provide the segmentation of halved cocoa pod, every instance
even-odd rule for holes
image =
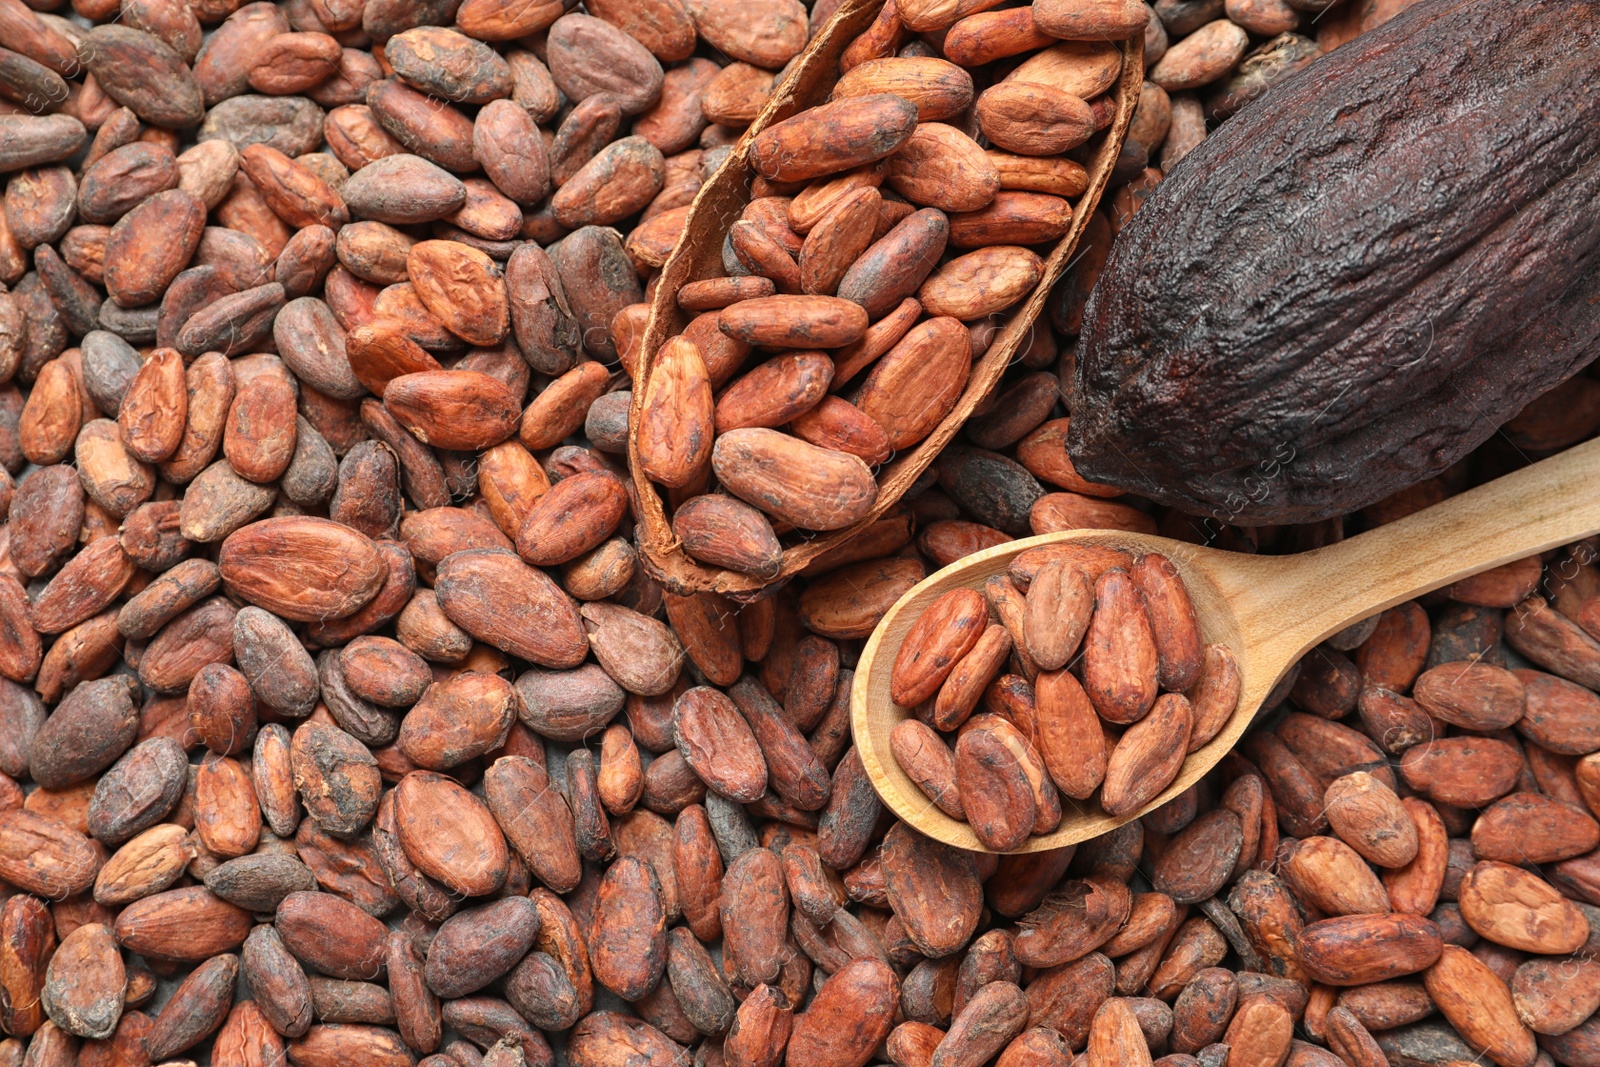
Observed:
[[[797,176],[840,175],[803,191],[785,211],[796,235],[809,235],[843,193],[882,184],[882,168],[873,163],[915,132],[917,120],[954,117],[948,110],[972,92],[964,73],[951,64],[919,57],[895,57],[895,49],[909,36],[892,12],[879,19],[878,5],[845,3],[751,124],[752,158],[721,169],[705,187],[687,219],[676,253],[668,259],[653,295],[655,307],[634,373],[636,406],[648,390],[661,344],[685,326],[679,292],[722,275],[723,241],[750,199],[751,179],[792,182]],[[1129,48],[1109,134],[1095,150],[1092,179],[1080,185],[1015,188],[1061,196],[1082,196],[1073,206],[1073,220],[1016,311],[977,362],[943,417],[911,437],[910,451],[896,458],[881,476],[876,499],[857,521],[862,525],[883,514],[906,493],[994,385],[1021,346],[1093,211],[1139,94],[1138,49]],[[856,526],[784,546],[779,574],[737,572],[713,560],[693,558],[674,535],[667,508],[635,454],[632,467],[640,510],[641,547],[650,568],[677,592],[749,592],[802,569],[852,536]],[[910,285],[870,312],[878,317],[913,294],[936,263],[950,228],[937,210],[912,215],[926,229],[927,216],[940,215],[936,247]],[[846,70],[876,59],[814,115],[802,111],[826,99],[847,51],[858,60],[842,64]],[[812,290],[826,294],[833,272],[822,268],[821,237],[812,256]],[[844,383],[876,356],[867,356],[834,375],[836,386]],[[915,320],[915,312],[878,352],[886,351]],[[991,179],[1003,169],[979,153]],[[824,117],[838,112],[845,125],[829,125]],[[860,136],[846,135],[852,121],[861,126]],[[894,85],[905,89],[909,97],[891,96]],[[1112,79],[1117,46],[1102,47],[1113,59]],[[882,20],[884,40],[874,36]],[[893,286],[872,285],[886,294]]]

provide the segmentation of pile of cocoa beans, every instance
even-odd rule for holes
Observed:
[[[1203,129],[1192,67],[1203,58],[1217,90],[1255,92],[1288,69],[1284,48],[1213,63],[1223,15],[1262,39],[1269,23],[1211,0],[1161,0],[1149,22],[1151,59],[1173,37],[1172,119],[1163,119],[1159,65],[1119,172],[1123,185],[1017,368],[901,506],[771,596],[745,604],[666,591],[639,565],[626,469],[629,342],[694,194],[835,5],[784,0],[188,0],[0,0],[0,666],[0,1067],[108,1067],[208,1061],[216,1067],[542,1067],[835,1067],[885,1056],[904,1067],[1134,1062],[1436,1066],[1485,1056],[1503,1067],[1600,1065],[1596,964],[1600,578],[1588,543],[1402,606],[1313,652],[1245,748],[1180,800],[1075,851],[998,858],[936,846],[885,815],[850,744],[849,701],[859,646],[894,600],[934,568],[1018,534],[1073,526],[1150,529],[1246,551],[1292,552],[1386,521],[1600,429],[1600,381],[1579,377],[1533,406],[1466,464],[1360,515],[1302,527],[1245,529],[1154,508],[1078,478],[1064,450],[1059,390],[1081,306],[1119,221]],[[974,706],[1046,753],[1050,677],[1024,637]],[[890,14],[896,58],[927,60],[949,40]],[[1399,5],[1346,2],[1317,23],[1358,28]],[[1023,18],[977,2],[937,16]]]
[[[443,558],[430,599],[445,636],[467,626],[454,664],[408,630],[356,637],[313,658],[282,621],[328,595],[276,582],[260,560],[339,560],[365,572],[358,537],[288,516],[246,526],[222,551],[230,589],[276,610],[211,598],[191,656],[207,659],[182,694],[149,696],[125,673],[80,681],[52,711],[24,685],[0,685],[0,880],[0,1026],[28,1041],[0,1040],[2,1064],[157,1063],[208,1051],[212,1064],[553,1064],[557,1048],[577,1067],[865,1064],[880,1054],[899,1067],[1162,1063],[1163,1067],[1439,1065],[1485,1058],[1501,1067],[1600,1063],[1600,695],[1600,572],[1594,540],[1496,569],[1358,624],[1308,655],[1269,700],[1269,718],[1215,772],[1165,806],[1079,848],[1003,856],[952,850],[886,817],[848,741],[851,644],[804,633],[791,602],[702,619],[682,670],[664,660],[665,626],[607,600],[589,635],[598,664],[511,674],[505,653],[479,640],[520,633],[516,596],[456,599],[502,588],[485,566],[529,569],[505,551],[467,549]],[[985,711],[1032,746],[1049,727],[1029,681],[1048,677],[1017,658],[1018,678],[984,692]],[[1433,488],[1385,506],[1392,518]],[[137,595],[111,615],[138,621]],[[120,539],[93,540],[68,566]],[[214,654],[231,637],[236,668]],[[1096,583],[1133,581],[1107,566]]]
[[[1236,658],[1226,645],[1202,643],[1198,620],[1181,576],[1171,561],[1156,553],[1136,557],[1116,549],[1064,544],[1022,554],[1016,572],[1029,578],[1024,595],[1010,575],[988,578],[983,592],[961,587],[941,595],[912,623],[896,654],[889,685],[892,702],[913,713],[895,726],[889,739],[894,759],[930,800],[951,817],[968,822],[983,847],[1008,853],[1033,835],[1054,832],[1063,815],[1060,796],[1095,801],[1110,815],[1125,815],[1149,804],[1175,780],[1188,754],[1211,740],[1229,722],[1239,702],[1241,679]],[[1002,672],[1012,656],[1031,678]]]

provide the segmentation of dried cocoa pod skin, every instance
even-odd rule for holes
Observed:
[[[1266,209],[1243,173],[1221,175],[1210,161],[1250,159],[1255,174],[1257,144],[1269,154],[1312,151],[1319,126],[1296,122],[1318,92],[1317,78],[1286,82],[1271,114],[1259,109],[1197,149],[1202,164],[1160,187],[1121,235],[1105,271],[1117,283],[1100,287],[1086,314],[1085,340],[1068,405],[1074,415],[1068,441],[1075,462],[1087,476],[1136,489],[1200,514],[1233,514],[1229,493],[1254,521],[1308,521],[1358,507],[1438,472],[1481,441],[1509,413],[1573,372],[1571,362],[1537,356],[1551,348],[1544,341],[1514,357],[1528,360],[1527,393],[1507,396],[1503,410],[1482,412],[1450,402],[1491,373],[1480,354],[1501,347],[1496,332],[1514,325],[1451,320],[1419,333],[1400,316],[1369,319],[1373,340],[1344,336],[1342,351],[1315,332],[1338,317],[1311,310],[1317,299],[1389,306],[1396,293],[1419,285],[1417,269],[1431,254],[1397,243],[1386,263],[1353,288],[1316,273],[1341,257],[1300,257],[1301,237],[1318,229],[1310,214],[1279,228],[1273,247],[1228,251],[1227,243],[1244,230],[1225,221],[1230,213]],[[1131,384],[1138,349],[1176,354],[1184,347],[1149,339],[1187,319],[1153,312],[1164,284],[1138,270],[1147,255],[1142,244],[1156,236],[1240,269],[1238,277],[1217,278],[1218,293],[1241,298],[1270,276],[1269,288],[1312,293],[1304,329],[1295,332],[1305,354],[1280,363],[1277,341],[1231,333],[1244,348],[1265,341],[1282,376],[1247,355],[1226,371],[1234,394],[1271,406],[1275,397],[1305,396],[1303,374],[1372,360],[1397,370],[1311,434],[1300,434],[1271,414],[1243,415],[1231,427],[1207,434],[1200,452],[1166,447],[1169,436],[1204,401],[1196,393],[1168,406]],[[1421,96],[1402,104],[1398,93],[1366,118],[1374,130],[1405,122],[1401,114],[1431,109],[1478,84],[1510,102],[1529,89],[1501,75],[1498,57],[1518,56],[1561,33],[1561,5],[1539,8],[1535,19],[1506,22],[1491,5],[1414,12],[1377,30],[1335,61],[1331,71],[1349,69],[1383,95],[1392,71],[1386,58],[1364,62],[1395,41],[1421,48],[1431,34],[1481,36],[1486,44],[1473,71],[1413,88]],[[1569,229],[1572,219],[1540,194],[1558,174],[1592,182],[1595,141],[1581,138],[1562,159],[1516,148],[1509,164],[1531,174],[1530,203],[1552,215],[1539,240],[1571,241],[1574,249],[1588,248],[1592,239]],[[1584,352],[1584,285],[1529,280],[1538,293],[1529,309],[1558,351]],[[1500,206],[1465,192],[1416,209],[1445,213],[1463,241],[1494,227]],[[1403,398],[1410,417],[1439,430],[1427,445],[1393,451],[1398,424],[1388,418]],[[1337,452],[1340,465],[1364,461],[1372,476],[1349,488],[1309,473]],[[1389,166],[1401,174],[1427,155],[1423,141],[1401,136]],[[1483,276],[1485,301],[1517,300],[1509,274]],[[1255,500],[1242,486],[1260,471],[1281,472]],[[1518,145],[1545,143],[1542,129],[1531,123],[1511,139]],[[1318,203],[1329,211],[1356,188],[1353,182]],[[1140,381],[1161,378],[1160,365],[1139,367]],[[1293,262],[1282,275],[1267,263],[1286,253]],[[1412,220],[1417,213],[1396,202],[1392,219]],[[1520,238],[1508,237],[1505,254],[1519,256]],[[1216,345],[1229,326],[1195,344]],[[1343,174],[1352,178],[1373,161],[1366,160]],[[1105,447],[1114,437],[1120,454]]]
[[[1400,791],[1383,745],[1314,713],[1279,716],[1260,770],[1236,758],[1207,784],[1080,850],[1000,858],[946,849],[888,818],[848,734],[856,643],[935,564],[1084,510],[1136,523],[1069,468],[1055,411],[1057,344],[1041,333],[959,446],[913,498],[804,570],[798,587],[752,603],[665,591],[630,546],[635,500],[618,488],[647,279],[664,263],[696,188],[732,152],[739,119],[711,113],[709,85],[759,107],[807,14],[795,0],[593,2],[581,22],[548,40],[560,3],[321,0],[252,4],[77,0],[88,22],[118,18],[188,61],[211,109],[194,150],[87,81],[66,106],[100,131],[86,158],[157,157],[141,195],[84,179],[98,221],[68,229],[77,203],[66,166],[13,182],[16,223],[0,223],[0,282],[39,260],[1,305],[0,398],[0,461],[58,460],[0,488],[0,734],[0,1026],[34,1042],[0,1041],[0,1067],[190,1058],[234,1065],[505,1067],[554,1064],[547,1031],[575,1064],[841,1062],[1065,1064],[1111,998],[1096,1054],[1142,1061],[1175,1047],[1172,1002],[1193,975],[1237,952],[1228,1022],[1162,1067],[1316,1056],[1286,1043],[1292,1019],[1363,1066],[1417,1001],[1377,992],[1346,1022],[1330,985],[1306,993],[1292,947],[1305,919],[1386,912],[1433,916],[1443,943],[1477,942],[1486,967],[1508,982],[1518,961],[1495,915],[1572,918],[1550,895],[1598,893],[1581,822],[1530,796],[1580,805],[1595,777],[1571,694],[1548,696],[1538,735],[1443,738],[1505,745],[1489,760],[1434,759],[1409,768],[1426,789],[1517,772],[1477,833],[1465,809],[1406,796],[1419,854],[1384,880],[1363,863],[1360,907],[1308,889],[1319,844],[1277,838],[1281,793],[1306,784],[1306,823],[1330,780],[1362,770]],[[995,335],[996,323],[944,317],[939,382],[918,382],[911,336],[923,303],[905,295],[833,355],[756,346],[721,331],[722,312],[775,296],[839,298],[796,280],[809,241],[813,284],[915,217],[860,281],[863,297],[931,279],[948,239],[1014,241],[1089,180],[1071,160],[926,152],[974,126],[971,79],[898,21],[849,52],[857,89],[891,89],[915,109],[928,174],[878,161],[798,188],[761,177],[734,251],[746,274],[681,289],[710,390],[729,398],[730,427],[774,430],[875,466],[915,433],[916,413],[860,394],[907,381],[903,401],[937,397]],[[1042,676],[1026,644],[1024,588],[1046,600],[1041,559],[1093,583],[1149,561],[1102,550],[1032,553],[977,602],[968,633],[905,726],[943,753],[930,791],[960,801],[950,727],[989,737],[1031,830],[1056,825],[1062,764],[1092,737],[1105,755],[1147,719],[1106,730],[1086,695],[1078,731],[1049,731],[1076,647]],[[89,314],[111,227],[150,196],[174,191],[217,214],[159,302]],[[74,724],[73,701],[124,674],[152,688],[103,746],[113,763],[63,786],[31,781],[35,739]],[[1498,656],[1507,606],[1537,587],[1528,562],[1446,593],[1499,606],[1448,605],[1399,651],[1422,672],[1428,646]],[[700,550],[775,574],[788,528],[710,484],[702,462],[675,517],[699,518]],[[600,223],[567,235],[545,200],[558,188],[567,220],[612,163],[642,220],[631,237]],[[1523,817],[1537,821],[1548,883],[1469,873]],[[79,33],[15,0],[0,0],[0,35],[35,52],[58,32],[65,62]],[[1553,583],[1554,637],[1535,619],[1543,660],[1583,669],[1582,612]],[[1294,698],[1311,712],[1350,711],[1355,665],[1305,676]],[[1083,41],[1025,68],[1035,78],[1098,77],[1109,48]],[[124,977],[88,976],[57,944],[98,926]],[[856,326],[778,306],[782,322],[728,316],[741,336],[795,340],[795,325]],[[1136,582],[1154,638],[1156,691],[1169,690],[1175,612],[1158,613]],[[1218,730],[1233,711],[1227,669],[1188,688]],[[593,1012],[595,977],[638,995],[627,1010]],[[700,38],[753,59],[730,69],[686,57]],[[299,530],[276,561],[256,522]],[[915,204],[994,196],[956,219]],[[1270,550],[1334,535],[1329,525],[1280,533]],[[599,481],[608,491],[597,513],[562,506]],[[487,98],[476,118],[424,99]],[[177,994],[147,1017],[159,976]],[[500,113],[492,166],[479,134]],[[414,142],[464,174],[404,153]],[[1085,879],[1109,899],[1074,906]],[[1111,96],[1083,105],[1106,123]],[[1135,869],[1162,889],[1132,890]]]

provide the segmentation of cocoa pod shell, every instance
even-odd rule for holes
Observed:
[[[948,415],[910,451],[889,468],[862,524],[887,512],[927,468],[1011,361],[1088,221],[1136,102],[1141,81],[1138,69],[1141,48],[1131,48],[1119,91],[1117,117],[1093,167],[1095,175],[1082,199],[1074,204],[1074,224],[1044,265],[1038,286],[973,368],[965,388]],[[724,168],[707,183],[689,217],[676,253],[664,264],[662,282],[655,288],[655,309],[634,376],[636,406],[648,389],[655,355],[664,340],[680,332],[684,321],[677,300],[683,285],[722,275],[721,250],[727,228],[742,216],[754,170],[742,161]],[[742,592],[762,587],[777,577],[738,572],[692,560],[675,537],[660,497],[634,455],[630,460],[640,511],[641,546],[646,564],[676,592]],[[749,128],[756,138],[807,105],[820,103],[834,86],[836,65],[849,43],[875,22],[877,5],[846,1],[811,48],[799,59],[788,83],[773,94]],[[843,531],[785,548],[780,574],[793,574],[845,541],[849,534]],[[880,315],[913,291],[923,278],[917,276],[910,289],[876,312]],[[851,97],[847,104],[872,97]]]

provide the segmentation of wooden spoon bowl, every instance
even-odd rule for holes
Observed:
[[[889,695],[892,665],[908,630],[935,598],[956,587],[981,589],[989,577],[1005,573],[1019,554],[1036,547],[1071,543],[1119,548],[1134,554],[1161,553],[1177,567],[1192,599],[1204,641],[1228,645],[1237,658],[1243,680],[1238,708],[1219,734],[1187,757],[1173,783],[1140,810],[1113,817],[1099,808],[1097,796],[1081,803],[1062,796],[1063,818],[1054,832],[1029,838],[1016,852],[1057,849],[1100,835],[1173,799],[1211,770],[1241,738],[1274,686],[1305,652],[1352,623],[1456,580],[1600,532],[1600,442],[1599,438],[1389,524],[1333,545],[1292,556],[1257,556],[1223,551],[1156,536],[1105,530],[1070,531],[1019,539],[966,557],[928,577],[904,595],[882,618],[859,657],[852,696],[852,727],[859,756],[880,797],[895,815],[929,837],[966,850],[985,851],[967,823],[950,818],[930,801],[898,766],[890,748],[890,732],[911,710],[895,705]]]

